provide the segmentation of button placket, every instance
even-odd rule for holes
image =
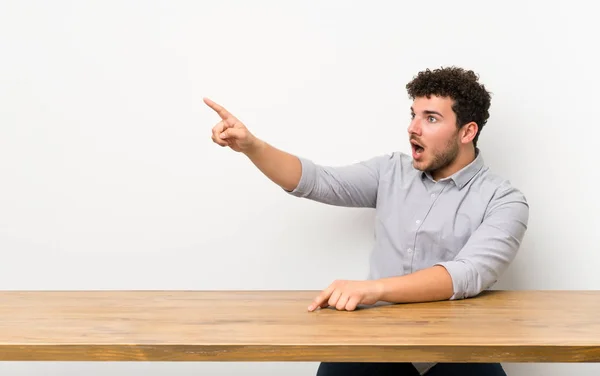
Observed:
[[[440,189],[435,192],[430,193],[430,199],[427,206],[424,209],[424,214],[422,215],[422,219],[415,219],[415,233],[414,242],[411,247],[407,248],[407,253],[410,257],[410,272],[414,272],[414,262],[416,250],[419,249],[418,244],[419,235],[424,221],[427,217],[436,201],[436,200],[446,187],[446,184],[442,184]]]

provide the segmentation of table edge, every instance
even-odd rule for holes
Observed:
[[[290,345],[218,345],[214,346],[178,344],[121,344],[117,345],[75,344],[0,344],[0,361],[192,361],[196,362],[209,361],[246,361],[272,361],[277,362],[286,361],[307,362],[330,361],[401,362],[560,362],[568,363],[577,362],[600,362],[600,345],[528,345],[524,346],[514,345],[437,345],[433,346],[421,345],[312,345],[308,346]]]

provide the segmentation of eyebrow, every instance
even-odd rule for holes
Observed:
[[[422,111],[426,114],[431,115],[429,114],[434,114],[439,116],[443,118],[443,115],[441,113],[434,111],[428,110],[424,110],[426,111]]]
[[[443,117],[444,116],[440,113],[436,111],[428,110],[424,110],[423,113],[427,115],[431,115],[432,114],[440,116],[442,119]],[[414,113],[414,110],[411,106],[410,111],[411,109],[411,113]]]

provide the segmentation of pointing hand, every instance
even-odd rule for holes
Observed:
[[[212,129],[212,140],[219,145],[224,147],[228,146],[233,150],[237,152],[247,152],[256,146],[259,140],[253,135],[249,131],[243,123],[221,106],[208,98],[204,98],[204,102],[218,114],[221,119]]]

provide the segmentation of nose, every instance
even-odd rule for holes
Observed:
[[[414,134],[419,136],[421,135],[421,131],[420,122],[416,116],[410,122],[407,130],[409,134],[410,135]]]

